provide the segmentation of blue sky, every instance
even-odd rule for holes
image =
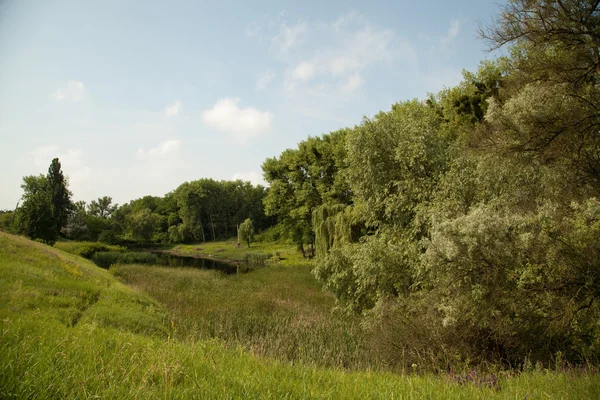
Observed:
[[[0,189],[0,209],[12,209],[22,194],[20,187],[23,175],[45,173],[52,158],[59,156],[76,200],[88,201],[107,194],[120,204],[148,194],[163,195],[186,181],[207,177],[218,179],[240,178],[261,183],[261,163],[306,138],[360,123],[362,118],[387,109],[396,102],[424,96],[460,82],[462,69],[475,70],[482,59],[490,56],[476,33],[479,23],[489,23],[499,8],[498,2],[479,0],[421,2],[411,1],[249,1],[78,1],[72,0],[30,1],[0,0]]]

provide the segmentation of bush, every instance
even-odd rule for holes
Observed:
[[[98,238],[98,241],[103,243],[110,244],[115,244],[118,242],[118,238],[114,231],[110,230],[106,230],[101,232]]]
[[[113,246],[102,243],[96,242],[88,242],[81,245],[81,246],[77,247],[73,253],[86,258],[91,259],[94,255],[99,252],[109,252],[107,251],[116,252],[122,252],[126,250],[119,246]]]
[[[254,242],[276,242],[280,240],[283,236],[283,229],[282,225],[276,225],[265,230],[260,233],[255,235]]]

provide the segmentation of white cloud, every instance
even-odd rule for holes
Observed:
[[[364,82],[360,75],[356,72],[355,74],[348,78],[348,79],[345,84],[342,85],[342,90],[346,92],[350,92],[355,90],[361,86]]]
[[[139,148],[136,153],[136,159],[142,161],[151,161],[165,159],[171,157],[175,155],[179,152],[180,148],[180,140],[169,140],[162,143],[156,147],[150,149],[146,151],[142,148]]]
[[[261,111],[251,107],[243,108],[238,108],[239,98],[224,98],[216,103],[212,108],[205,110],[202,114],[202,119],[205,124],[221,131],[232,133],[235,138],[241,143],[245,142],[249,139],[260,135],[271,129],[273,116],[270,112]]]
[[[257,185],[268,186],[261,173],[254,171],[249,171],[247,172],[240,172],[236,173],[232,176],[232,180],[239,180],[252,182],[251,183],[256,186]]]
[[[86,97],[87,92],[83,83],[78,81],[69,80],[66,85],[58,89],[54,92],[53,96],[56,101],[63,101],[63,100],[76,102],[81,101]]]
[[[275,79],[276,75],[275,73],[270,70],[268,70],[261,74],[257,81],[256,86],[257,90],[263,90],[267,88],[271,82]]]
[[[452,20],[446,36],[441,39],[440,42],[442,49],[446,49],[452,44],[454,40],[457,36],[460,30],[460,21],[458,20]]]
[[[177,100],[173,104],[166,106],[163,112],[166,117],[170,118],[179,114],[182,105],[181,101]]]
[[[314,64],[304,61],[299,64],[293,69],[291,74],[294,80],[306,81],[310,80],[313,76],[315,72],[315,68]]]

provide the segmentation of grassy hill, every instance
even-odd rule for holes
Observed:
[[[180,323],[184,326],[186,320],[203,317],[192,312],[193,304],[186,303],[184,294],[188,291],[191,299],[197,301],[220,287],[229,297],[254,291],[258,287],[242,282],[229,284],[201,274],[177,272],[175,281],[188,282],[179,289],[162,269],[155,269],[145,281],[138,278],[146,272],[138,267],[118,267],[115,272],[138,289],[126,286],[108,271],[101,269],[84,259],[45,245],[0,232],[0,398],[179,398],[292,398],[471,399],[546,398],[579,399],[600,398],[600,379],[598,374],[581,371],[558,373],[542,371],[499,377],[499,384],[492,387],[471,384],[459,385],[454,378],[447,376],[403,376],[378,372],[355,372],[259,357],[238,346],[225,345],[224,339],[209,339],[176,332]],[[283,286],[272,293],[303,296]],[[181,302],[167,301],[170,290],[181,298]],[[286,271],[281,270],[274,276],[284,280]],[[324,300],[306,308],[313,312]],[[243,301],[231,300],[231,306],[241,306]],[[299,311],[303,305],[283,305]],[[160,282],[166,286],[161,295]],[[176,304],[184,304],[178,313]],[[161,304],[144,292],[151,293]]]

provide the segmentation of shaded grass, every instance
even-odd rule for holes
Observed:
[[[298,399],[546,399],[600,399],[600,376],[596,373],[569,371],[560,373],[536,372],[501,376],[498,390],[469,384],[461,386],[444,376],[402,376],[378,372],[354,372],[258,358],[240,348],[233,348],[218,340],[177,339],[179,326],[166,320],[164,308],[147,296],[118,282],[111,274],[83,259],[28,240],[0,233],[0,398],[30,398],[43,399],[100,397],[110,399],[137,398],[146,399],[173,398],[227,399],[231,398]],[[294,288],[306,278],[301,270],[297,276],[268,293],[283,299],[286,291],[291,292],[287,307],[305,315],[326,305],[331,299],[327,297],[311,299],[311,281],[304,282],[300,289]],[[258,285],[271,283],[272,276],[257,274],[257,279],[237,286],[244,294],[257,289]],[[196,278],[191,290],[202,290],[207,285]],[[244,305],[236,297],[220,308]],[[309,305],[293,304],[296,296],[308,301]],[[225,288],[227,278],[211,276]],[[279,278],[294,271],[281,268]],[[177,285],[183,285],[185,276],[180,274]],[[159,273],[165,268],[149,269]],[[220,307],[215,301],[213,310]]]

